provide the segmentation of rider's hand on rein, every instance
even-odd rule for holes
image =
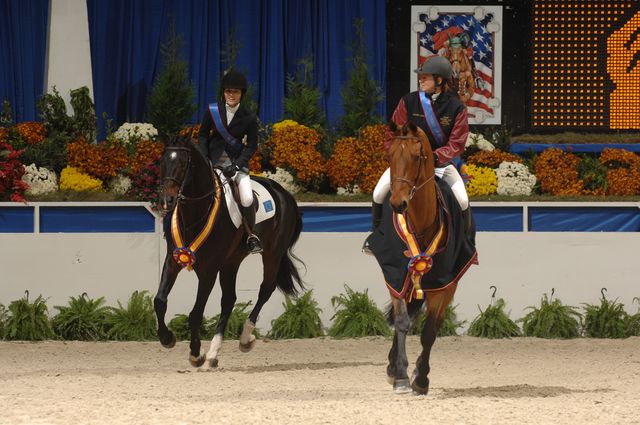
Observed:
[[[232,179],[236,174],[239,170],[239,168],[236,164],[232,164],[224,168],[223,173],[228,179]]]

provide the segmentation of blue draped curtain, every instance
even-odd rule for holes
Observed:
[[[105,112],[118,123],[145,120],[146,102],[155,77],[162,68],[161,44],[166,38],[170,22],[174,22],[176,31],[183,41],[182,55],[189,65],[189,73],[194,85],[198,111],[192,121],[199,121],[206,110],[206,105],[215,98],[216,86],[228,64],[221,55],[232,32],[239,47],[235,61],[236,67],[247,74],[262,122],[275,122],[283,117],[286,74],[294,74],[299,60],[310,55],[314,62],[314,79],[322,94],[322,103],[330,124],[336,124],[342,113],[341,89],[348,78],[350,50],[354,35],[353,20],[363,18],[371,75],[384,89],[386,67],[385,0],[187,0],[88,0],[88,8],[95,103],[98,116]],[[384,102],[380,102],[377,113],[384,116]]]
[[[31,121],[37,118],[37,101],[44,91],[44,82],[49,4],[49,0],[1,0],[0,5],[0,103],[7,100],[11,103],[14,117],[18,121]]]

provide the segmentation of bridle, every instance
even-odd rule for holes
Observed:
[[[162,184],[164,185],[166,181],[172,181],[181,186],[176,197],[178,203],[192,202],[202,200],[207,198],[214,194],[216,190],[215,185],[212,190],[201,196],[193,197],[187,196],[183,194],[185,184],[188,180],[192,164],[191,161],[191,150],[189,147],[181,146],[167,146],[164,151],[180,153],[186,153],[188,157],[186,168],[182,181],[179,180],[175,177],[171,176],[163,178]],[[214,178],[213,170],[209,167],[212,181]]]
[[[424,181],[419,185],[415,184],[420,178],[422,174],[424,167],[425,160],[429,159],[424,153],[423,142],[419,137],[413,136],[397,136],[393,138],[396,139],[410,140],[414,142],[420,143],[419,167],[417,176],[413,181],[403,177],[396,177],[392,179],[391,186],[391,191],[393,186],[393,181],[399,181],[400,183],[404,183],[410,186],[411,188],[409,195],[409,199],[410,201],[418,190],[419,190],[435,177],[435,174],[431,176]]]

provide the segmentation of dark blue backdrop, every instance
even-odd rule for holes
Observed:
[[[189,63],[190,77],[194,82],[198,112],[193,121],[199,121],[208,103],[214,99],[215,86],[226,66],[220,55],[233,30],[240,47],[235,65],[246,73],[255,90],[254,98],[259,103],[261,121],[272,122],[282,119],[286,74],[295,72],[297,61],[311,54],[315,67],[315,82],[321,91],[323,105],[330,123],[336,124],[343,111],[340,91],[348,78],[350,49],[354,34],[353,20],[363,17],[371,74],[384,89],[386,67],[385,0],[181,0],[88,0],[88,6],[95,104],[98,116],[105,112],[118,123],[144,121],[146,100],[154,78],[163,65],[160,49],[172,19],[183,42],[183,57]],[[381,102],[377,112],[384,116],[384,102]]]
[[[48,20],[48,0],[1,0],[0,5],[0,105],[5,99],[11,103],[14,116],[18,121],[34,120],[38,117],[36,105],[38,99],[43,93]]]

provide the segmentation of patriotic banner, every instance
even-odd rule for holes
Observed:
[[[417,88],[417,75],[414,71],[430,56],[439,55],[448,59],[452,64],[454,75],[452,89],[457,92],[460,98],[467,106],[470,124],[501,124],[500,106],[501,102],[502,6],[412,6],[412,31],[411,86]]]

